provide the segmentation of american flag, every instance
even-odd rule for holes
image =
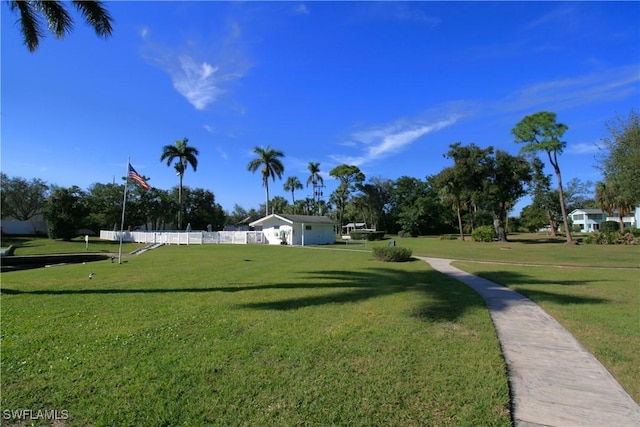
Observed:
[[[129,164],[129,170],[128,177],[133,180],[137,182],[146,190],[151,190],[152,188],[145,180],[142,176],[138,174],[136,170]]]

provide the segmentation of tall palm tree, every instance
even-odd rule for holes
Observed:
[[[284,190],[286,191],[290,191],[292,195],[292,204],[296,205],[295,204],[294,190],[298,190],[303,189],[303,186],[297,177],[293,176],[289,176],[285,182],[284,186]]]
[[[285,154],[281,151],[273,149],[268,145],[267,148],[255,147],[253,152],[259,156],[248,163],[248,170],[255,173],[259,168],[261,172],[263,185],[266,191],[265,216],[268,216],[269,208],[269,194],[268,181],[271,176],[274,182],[276,177],[281,178],[284,171],[284,167],[280,159]]]
[[[307,187],[312,183],[313,190],[313,194],[314,204],[316,204],[320,201],[321,193],[318,188],[319,187],[323,186],[324,181],[320,173],[320,162],[309,162],[308,167],[310,174],[306,182]]]
[[[161,162],[166,160],[167,166],[170,166],[173,161],[176,160],[174,167],[179,178],[179,200],[178,223],[178,229],[181,229],[182,196],[183,182],[183,177],[189,164],[196,172],[198,163],[197,156],[199,153],[198,149],[192,146],[188,146],[188,138],[183,138],[182,140],[178,140],[172,145],[164,145],[160,159]]]
[[[11,0],[9,6],[11,11],[19,13],[18,20],[24,43],[30,52],[34,52],[38,47],[40,38],[44,35],[39,15],[44,16],[48,29],[55,34],[56,38],[61,39],[73,29],[73,19],[61,1],[40,0],[22,1]],[[91,0],[85,1],[73,0],[72,3],[82,15],[87,24],[93,27],[98,37],[107,37],[111,35],[113,19],[101,1]]]

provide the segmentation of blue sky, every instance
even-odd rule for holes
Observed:
[[[606,131],[605,122],[640,106],[640,2],[144,2],[107,2],[115,23],[113,37],[99,40],[77,15],[75,30],[61,42],[48,34],[35,53],[29,53],[21,43],[15,17],[4,2],[0,7],[2,25],[1,168],[9,177],[40,178],[51,184],[87,188],[93,183],[121,182],[128,156],[139,173],[149,177],[152,186],[169,190],[178,183],[174,168],[160,162],[161,147],[186,137],[200,152],[198,170],[186,172],[183,185],[210,189],[225,210],[231,211],[235,203],[249,210],[265,202],[260,176],[246,171],[254,147],[268,145],[285,152],[283,180],[269,183],[271,196],[291,197],[282,187],[287,176],[295,176],[306,183],[308,162],[319,162],[329,194],[338,185],[327,174],[336,164],[357,164],[367,177],[396,178],[405,175],[423,179],[452,164],[443,156],[454,141],[519,153],[510,131],[524,116],[543,110],[554,111],[569,128],[565,136],[567,147],[560,159],[563,179],[600,180],[595,157]],[[296,199],[311,195],[310,188],[296,192]],[[523,199],[514,213],[528,203]]]

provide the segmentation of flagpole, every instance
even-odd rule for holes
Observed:
[[[127,168],[125,176],[126,178],[124,190],[123,203],[120,232],[119,241],[119,246],[118,263],[121,264],[122,262],[122,251],[123,235],[124,229],[125,213],[127,194],[127,190],[129,178],[130,162],[130,155],[127,162]]]

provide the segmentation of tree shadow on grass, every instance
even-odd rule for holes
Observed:
[[[82,295],[127,294],[198,293],[213,293],[256,292],[254,302],[236,304],[236,308],[245,309],[286,311],[332,304],[350,304],[403,293],[412,293],[410,297],[419,301],[411,315],[429,321],[454,321],[471,309],[487,306],[481,296],[461,282],[435,270],[406,271],[396,268],[375,267],[364,270],[355,271],[333,270],[324,270],[305,272],[301,280],[266,284],[254,283],[214,286],[158,288],[107,288],[15,290],[6,288],[0,289],[0,293],[7,295]],[[564,295],[542,290],[537,292],[536,297],[554,301],[564,304],[582,304],[605,303],[603,299]],[[486,278],[499,277],[502,283],[513,284],[535,284],[540,285],[551,284],[546,281],[537,280],[525,275],[509,272],[481,272]],[[283,293],[264,293],[270,290],[286,290],[286,297],[282,298]],[[570,285],[579,283],[575,281],[565,281],[560,284]],[[504,306],[499,304],[494,306],[499,308]]]
[[[281,299],[240,304],[239,307],[261,310],[276,310],[285,311],[331,304],[342,304],[355,303],[402,293],[410,292],[415,299],[421,303],[410,315],[429,321],[454,321],[471,308],[486,307],[481,297],[462,283],[434,270],[412,272],[383,268],[374,268],[364,271],[351,272],[347,271],[323,271],[309,272],[308,277],[313,284],[304,287],[310,289],[323,289],[328,291],[318,295],[291,296]]]
[[[593,280],[570,280],[554,278],[555,279],[541,279],[525,274],[515,272],[497,271],[482,271],[474,273],[479,277],[492,281],[510,289],[535,301],[546,301],[569,305],[572,304],[600,304],[610,301],[604,298],[590,297],[578,295],[571,295],[560,292],[552,292],[550,288],[554,286],[569,287],[583,285],[588,285]],[[531,286],[537,289],[528,288],[524,289],[520,286]]]

